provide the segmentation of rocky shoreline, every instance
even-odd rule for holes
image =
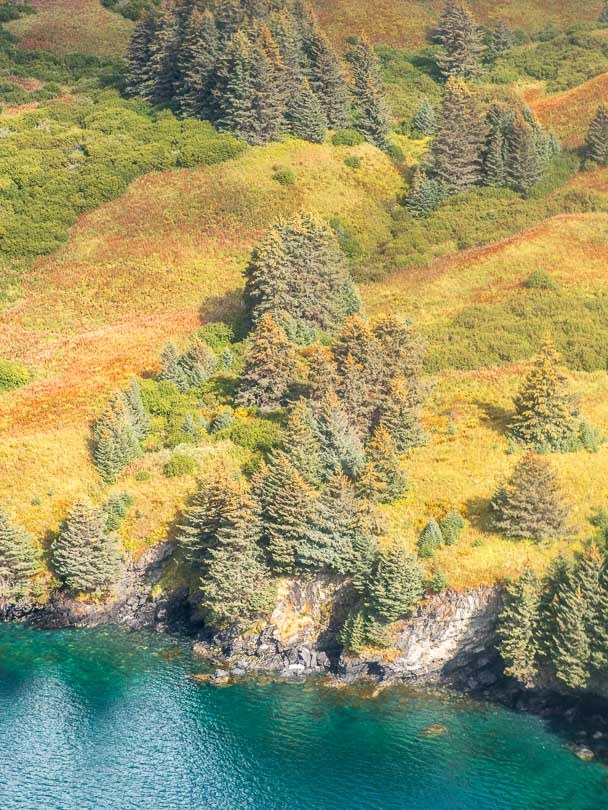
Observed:
[[[496,645],[496,626],[501,604],[501,591],[498,586],[434,595],[418,605],[411,617],[399,623],[395,646],[388,651],[365,651],[360,656],[346,655],[337,640],[337,631],[352,600],[349,582],[324,576],[285,580],[279,589],[276,607],[267,624],[244,634],[233,629],[216,632],[202,625],[184,589],[165,593],[157,586],[174,549],[169,542],[151,549],[136,562],[130,562],[111,600],[97,603],[77,601],[58,591],[46,605],[38,606],[27,603],[6,606],[0,610],[1,621],[24,621],[43,630],[116,624],[134,629],[153,628],[162,632],[178,632],[192,637],[194,654],[200,658],[202,672],[198,680],[223,685],[245,677],[267,675],[284,680],[324,675],[340,686],[368,681],[381,688],[396,684],[446,687],[477,699],[499,703],[509,708],[541,715],[572,740],[572,748],[581,759],[597,757],[608,763],[608,695],[600,687],[597,694],[566,693],[547,677],[528,688],[505,676]]]

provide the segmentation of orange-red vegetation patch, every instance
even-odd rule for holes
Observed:
[[[539,95],[537,91],[532,91],[526,98],[534,112],[542,124],[554,130],[558,135],[564,144],[570,147],[578,147],[584,142],[589,123],[599,104],[608,101],[608,73],[604,73],[590,80],[579,86],[564,92],[547,96]]]

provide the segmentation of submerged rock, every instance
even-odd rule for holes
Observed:
[[[429,737],[435,737],[442,736],[448,733],[449,731],[448,727],[442,724],[433,724],[428,726],[420,731],[420,736]]]

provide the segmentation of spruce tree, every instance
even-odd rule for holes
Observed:
[[[367,141],[384,150],[390,146],[388,135],[390,131],[390,115],[381,77],[379,61],[371,44],[367,39],[363,38],[358,41],[351,54],[351,69],[353,77],[352,92],[354,102],[355,124],[358,130],[363,134]]]
[[[141,20],[135,27],[127,51],[127,76],[125,86],[125,93],[130,96],[139,96],[146,97],[152,77],[151,68],[151,63],[158,26],[157,14],[150,10],[144,14]]]
[[[429,99],[424,97],[419,107],[415,113],[412,120],[412,128],[415,134],[421,135],[425,137],[431,136],[435,134],[437,127],[437,122],[434,109]]]
[[[378,617],[387,622],[392,622],[403,616],[419,601],[423,594],[422,572],[414,557],[410,554],[400,545],[396,545],[379,551],[368,587],[370,608]]]
[[[288,98],[299,92],[305,78],[303,74],[303,67],[305,60],[303,52],[303,32],[297,28],[293,15],[285,8],[272,13],[269,18],[268,24],[280,53],[284,71],[283,79]]]
[[[366,642],[366,617],[363,610],[358,610],[348,615],[338,635],[338,639],[345,649],[357,655],[361,653],[365,646]]]
[[[305,344],[313,342],[318,333],[334,334],[341,326],[345,318],[362,308],[356,288],[346,268],[346,262],[333,231],[313,214],[301,213],[289,220],[278,222],[264,240],[254,249],[246,272],[245,303],[250,320],[255,324],[265,313],[270,313],[294,341]]]
[[[429,558],[433,556],[435,552],[441,547],[443,540],[441,529],[435,518],[431,517],[426,524],[421,533],[417,541],[418,555],[422,558]]]
[[[414,218],[425,218],[431,215],[439,206],[443,198],[442,188],[438,181],[429,177],[426,171],[419,166],[415,171],[409,188],[405,202],[406,206]]]
[[[191,346],[179,359],[179,379],[186,390],[193,387],[197,387],[207,382],[216,370],[218,366],[218,360],[215,354],[209,346],[203,340],[195,340]]]
[[[221,624],[226,622],[247,625],[259,617],[270,613],[273,606],[273,590],[270,583],[270,573],[265,564],[259,543],[261,535],[261,524],[257,506],[250,496],[244,492],[232,493],[233,502],[223,516],[212,545],[208,551],[208,559],[205,574],[201,580],[201,605],[210,612],[213,622]]]
[[[282,448],[288,456],[291,463],[307,483],[314,487],[320,485],[323,475],[323,466],[321,456],[321,446],[316,421],[309,405],[304,399],[300,399],[291,407],[282,443]]]
[[[269,314],[265,314],[259,321],[252,335],[244,369],[240,380],[237,401],[242,405],[251,405],[263,408],[277,408],[283,403],[294,373],[296,362],[295,352],[281,327],[277,325]]]
[[[507,181],[507,177],[505,159],[506,146],[504,136],[500,130],[495,130],[489,137],[484,157],[483,170],[483,177],[484,185],[492,187],[504,187]]]
[[[499,56],[507,52],[513,48],[515,44],[515,36],[512,30],[501,20],[490,36],[490,40],[486,57],[489,61],[493,61]]]
[[[317,523],[318,535],[321,539],[321,545],[313,551],[309,566],[317,569],[328,567],[342,575],[359,569],[362,561],[361,554],[365,555],[368,549],[375,548],[378,527],[371,504],[357,496],[353,483],[342,473],[337,473],[327,483],[323,489],[317,503]]]
[[[338,382],[338,373],[330,349],[317,343],[310,347],[306,352],[307,367],[308,371],[307,375],[309,390],[309,396],[312,401],[317,403],[323,400],[328,391],[337,389]]]
[[[180,86],[179,55],[181,42],[180,37],[180,20],[175,8],[170,2],[165,2],[156,29],[149,62],[149,78],[146,83],[144,97],[153,104],[164,104],[170,102],[178,92]]]
[[[591,121],[587,135],[586,142],[586,152],[589,159],[602,166],[608,166],[608,104],[601,104],[597,109]]]
[[[450,510],[439,523],[442,537],[445,545],[450,546],[457,543],[460,535],[466,524],[464,519],[458,511]]]
[[[324,143],[328,125],[325,113],[316,95],[312,92],[308,80],[304,79],[300,88],[292,95],[287,103],[286,117],[291,134],[298,138],[315,143]]]
[[[33,537],[4,510],[0,508],[0,599],[5,600],[9,599],[25,585],[29,579],[41,569],[41,550],[34,542]]]
[[[124,393],[124,399],[130,418],[130,422],[138,440],[142,440],[147,436],[151,429],[150,416],[144,406],[141,395],[141,389],[137,380],[133,379]]]
[[[341,471],[354,481],[362,470],[365,461],[365,454],[361,443],[334,391],[330,390],[321,403],[317,416],[317,427],[321,450],[321,457],[324,481]]]
[[[579,421],[574,401],[568,390],[567,379],[559,367],[559,356],[551,342],[545,341],[515,400],[516,413],[510,424],[510,434],[517,442],[540,451],[561,452],[575,449],[578,441]]]
[[[412,393],[403,375],[399,373],[388,382],[386,393],[378,413],[379,420],[388,432],[398,453],[405,453],[416,447],[423,445],[427,439],[427,435],[420,423],[421,412],[420,397]]]
[[[549,540],[564,536],[568,529],[568,511],[555,474],[548,460],[529,450],[516,465],[510,479],[500,487],[491,502],[491,510],[495,529],[508,536],[526,538],[537,540]]]
[[[184,513],[182,524],[179,527],[178,542],[187,561],[199,572],[206,573],[211,557],[211,550],[215,547],[220,526],[227,522],[237,500],[239,492],[238,483],[221,467],[198,481],[197,489]]]
[[[106,591],[119,579],[122,567],[122,550],[117,536],[106,531],[106,517],[103,511],[93,506],[87,501],[79,500],[72,507],[58,536],[51,545],[53,566],[60,579],[73,591],[95,592]]]
[[[321,540],[317,535],[315,526],[316,510],[316,498],[314,490],[308,485],[293,466],[284,452],[279,451],[272,454],[267,464],[262,467],[256,476],[254,484],[254,492],[261,506],[264,531],[263,538],[273,570],[283,574],[292,574],[302,568],[303,564],[309,562],[314,549],[319,547]]]
[[[441,48],[437,61],[438,66],[445,79],[452,77],[468,79],[478,77],[481,71],[481,62],[485,49],[480,31],[470,10],[466,5],[455,0],[448,0],[441,16],[435,37]]]
[[[184,43],[185,53],[180,64],[180,70],[183,76],[183,81],[180,91],[180,109],[184,114],[201,118],[210,118],[213,113],[213,101],[212,92],[214,79],[220,54],[220,37],[213,13],[208,8],[201,14],[195,10],[192,15],[191,24]]]
[[[308,63],[307,71],[310,84],[322,107],[329,125],[333,129],[344,128],[348,123],[348,90],[340,63],[328,39],[314,21],[312,27],[304,37],[304,50]]]
[[[366,447],[368,461],[374,468],[380,487],[376,498],[382,503],[390,503],[403,497],[409,488],[399,460],[395,444],[384,424],[380,423],[374,431]]]
[[[587,606],[584,617],[586,631],[591,647],[590,665],[600,672],[605,667],[607,660],[600,641],[606,630],[604,623],[604,618],[601,614],[600,604],[604,593],[604,580],[605,558],[600,552],[596,544],[592,541],[582,555],[577,566],[575,579]]]
[[[481,178],[482,147],[485,137],[483,123],[476,95],[461,79],[450,78],[447,84],[441,108],[438,132],[434,138],[431,146],[430,165],[432,176],[436,178],[446,192],[450,194],[466,191],[478,184]]]
[[[230,41],[219,62],[217,72],[217,79],[213,88],[213,101],[214,117],[218,127],[231,133],[241,139],[251,143],[259,142],[259,123],[255,106],[256,94],[256,59],[260,56],[254,52],[252,44],[240,30]]]
[[[605,25],[608,25],[608,2],[605,2],[602,10],[599,17],[599,22]]]
[[[538,640],[538,653],[543,660],[549,662],[553,659],[555,653],[554,641],[557,631],[557,608],[559,595],[568,583],[571,575],[571,562],[561,553],[552,560],[548,570],[542,581],[539,609],[539,616],[537,632]]]
[[[176,385],[181,392],[187,390],[188,384],[182,367],[180,362],[181,358],[177,348],[174,343],[169,343],[163,349],[160,356],[160,368],[158,378],[161,381],[170,382]]]
[[[339,372],[343,375],[345,364],[350,357],[360,366],[367,370],[370,378],[377,374],[379,369],[378,345],[370,327],[359,311],[345,320],[340,333],[332,346],[332,353]]]
[[[507,145],[506,178],[509,185],[513,190],[523,193],[528,192],[540,178],[542,166],[537,149],[537,142],[535,130],[522,116],[517,116],[508,133]]]
[[[564,684],[573,689],[580,689],[587,686],[590,676],[591,654],[591,647],[585,624],[585,616],[588,606],[580,585],[576,582],[576,577],[572,577],[570,583],[560,594],[556,614],[556,634],[554,640],[554,646],[555,652],[553,662],[557,678]]]
[[[506,665],[504,673],[529,686],[538,672],[537,658],[538,654],[538,636],[540,593],[540,587],[537,576],[528,568],[518,580],[507,587],[504,597],[504,607],[499,619],[500,653]]]
[[[132,406],[127,396],[121,392],[116,392],[110,400],[104,412],[94,425],[93,434],[93,459],[96,467],[103,481],[110,483],[120,474],[131,461],[141,455],[140,437],[142,428],[142,424],[135,419]]]

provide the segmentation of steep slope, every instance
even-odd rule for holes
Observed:
[[[606,101],[608,97],[608,73],[604,73],[568,91],[551,95],[544,95],[535,90],[527,94],[526,99],[541,123],[546,127],[553,129],[559,136],[564,145],[573,148],[581,146],[584,142],[589,123],[599,104]]]

